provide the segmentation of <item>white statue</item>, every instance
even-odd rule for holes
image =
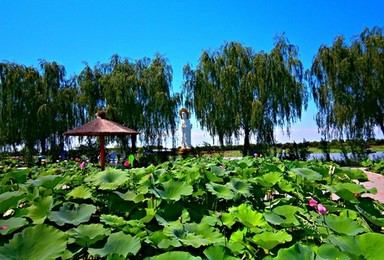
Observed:
[[[181,121],[181,148],[184,149],[190,149],[191,147],[191,130],[192,126],[189,119],[190,118],[190,114],[188,110],[184,108],[183,107],[180,111]]]

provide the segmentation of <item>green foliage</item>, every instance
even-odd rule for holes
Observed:
[[[220,145],[224,146],[224,139],[229,145],[233,136],[238,139],[241,130],[244,134],[244,144],[243,155],[248,155],[250,148],[250,135],[255,134],[258,141],[261,145],[274,143],[273,131],[275,126],[286,127],[289,132],[290,124],[301,117],[302,108],[306,106],[307,98],[305,86],[302,82],[303,74],[302,64],[298,58],[298,48],[287,41],[286,37],[280,36],[277,40],[273,49],[268,54],[264,52],[256,53],[249,47],[243,47],[240,43],[232,42],[225,44],[216,51],[212,52],[204,51],[201,56],[196,70],[192,70],[188,64],[184,68],[185,82],[183,88],[186,98],[185,105],[193,109],[200,124],[213,136],[218,136]]]
[[[125,258],[129,255],[136,255],[138,251],[139,251],[141,247],[139,239],[130,235],[127,235],[122,232],[116,232],[118,233],[113,233],[109,236],[107,241],[103,248],[89,248],[89,254],[93,256],[98,256],[102,257],[116,255],[121,256]]]
[[[382,89],[384,82],[384,71],[382,50],[384,46],[384,38],[382,32],[382,28],[375,27],[370,30],[367,28],[358,36],[352,39],[349,45],[345,41],[344,37],[340,36],[336,38],[332,46],[328,46],[322,45],[314,59],[311,69],[307,72],[307,77],[316,104],[319,110],[316,117],[317,124],[323,136],[327,139],[334,137],[339,138],[345,138],[351,140],[359,140],[363,138],[372,138],[374,135],[374,130],[377,125],[384,134],[384,116],[383,112],[384,104],[384,95]],[[358,148],[354,144],[351,149]]]
[[[59,143],[63,141],[62,133],[76,124],[78,107],[74,100],[77,92],[74,84],[71,84],[65,80],[65,68],[55,62],[47,62],[41,59],[39,69],[24,66],[12,63],[0,63],[0,96],[2,97],[0,107],[2,112],[0,119],[0,145],[16,145],[25,144],[25,162],[31,161],[32,157],[35,153],[34,148],[36,143],[40,143],[41,153],[46,154],[48,142],[52,148],[51,153],[55,150]]]
[[[93,258],[122,259],[130,258],[147,259],[284,259],[356,259],[360,257],[372,259],[381,253],[383,241],[381,229],[384,225],[382,214],[384,208],[381,203],[361,195],[376,191],[355,183],[366,181],[366,176],[359,170],[340,167],[334,164],[319,162],[280,161],[275,158],[256,158],[248,157],[238,160],[200,157],[168,162],[155,166],[122,170],[109,168],[101,172],[90,164],[85,172],[70,163],[29,169],[28,175],[20,174],[14,169],[0,175],[0,182],[6,185],[0,195],[0,207],[3,217],[0,221],[0,257],[6,259],[80,259]],[[327,208],[328,213],[318,213],[317,205],[312,208],[308,203],[312,198]],[[331,194],[335,194],[339,197],[332,199]]]
[[[61,256],[66,248],[67,242],[68,242],[65,233],[53,227],[44,224],[26,228],[21,232],[14,235],[12,239],[7,243],[0,247],[0,255],[2,259],[55,259]]]
[[[108,168],[103,171],[97,174],[91,175],[84,180],[92,185],[93,185],[102,190],[114,190],[118,188],[120,186],[124,185],[125,183],[128,179],[128,177],[124,171],[118,169]]]
[[[366,159],[362,164],[362,166],[367,167],[369,171],[372,171],[376,173],[384,175],[384,159],[382,159],[377,161],[373,161],[369,159]]]
[[[65,202],[62,207],[60,207],[59,211],[51,211],[48,217],[50,221],[54,221],[57,225],[61,226],[65,224],[69,224],[78,225],[85,222],[89,221],[90,218],[92,214],[96,212],[96,207],[92,205],[84,204],[77,204],[70,202]]]

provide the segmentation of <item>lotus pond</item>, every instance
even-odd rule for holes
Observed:
[[[245,158],[238,160],[202,157],[167,162],[157,166],[130,169],[108,168],[104,171],[89,164],[81,167],[75,162],[62,163],[24,169],[5,167],[0,175],[0,259],[213,259],[380,259],[384,251],[384,227],[383,204],[362,195],[368,193],[375,193],[375,189],[368,190],[360,184],[368,179],[361,170],[340,167],[335,164],[314,161],[304,162],[281,161],[275,158]]]

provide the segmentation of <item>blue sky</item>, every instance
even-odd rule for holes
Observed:
[[[179,92],[182,82],[182,67],[188,63],[195,67],[203,50],[215,50],[228,41],[236,41],[257,51],[269,51],[273,46],[275,36],[284,33],[291,43],[299,47],[300,57],[306,69],[310,67],[312,60],[321,44],[331,45],[336,36],[342,35],[349,39],[363,31],[365,27],[384,26],[384,1],[375,0],[327,1],[279,1],[275,0],[265,1],[197,1],[147,1],[143,0],[131,1],[45,1],[23,1],[1,0],[0,5],[0,61],[14,62],[28,66],[38,67],[38,60],[55,61],[65,66],[68,77],[80,73],[86,61],[92,68],[97,62],[106,63],[114,53],[134,60],[146,57],[153,58],[156,52],[164,55],[173,67],[173,92]],[[320,140],[313,117],[317,109],[312,103],[304,113],[301,122],[293,125],[290,138],[277,129],[276,139],[282,142],[289,141]],[[212,143],[212,139],[195,125],[191,144],[198,145],[204,140]]]

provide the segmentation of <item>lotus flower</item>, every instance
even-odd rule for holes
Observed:
[[[321,204],[318,204],[317,207],[317,211],[319,214],[326,215],[329,213],[327,209]]]
[[[11,209],[9,209],[3,214],[3,218],[4,217],[12,216],[15,212],[15,210]]]
[[[310,199],[308,205],[311,207],[315,207],[319,204],[318,203],[316,200],[312,199]]]
[[[84,160],[80,165],[80,169],[84,170],[83,169],[86,167],[86,163]]]
[[[131,165],[129,161],[125,161],[124,163],[124,167],[127,168],[129,168]]]
[[[66,190],[70,189],[70,186],[66,185],[63,185],[61,188],[61,189]]]

